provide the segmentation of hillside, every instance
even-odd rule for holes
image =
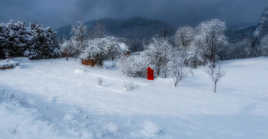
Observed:
[[[162,21],[149,19],[138,17],[126,19],[125,20],[119,19],[114,19],[108,18],[97,20],[90,21],[85,23],[87,27],[90,34],[94,34],[99,31],[103,31],[106,35],[110,35],[118,37],[122,37],[131,40],[135,40],[139,41],[143,40],[147,40],[157,35],[165,33],[169,36],[174,34],[177,28],[166,23]],[[254,39],[254,35],[257,29],[260,33],[260,38],[261,38],[268,33],[268,13],[266,8],[260,18],[259,24],[240,28],[242,27],[238,26],[230,28],[225,32],[231,42],[236,42],[240,41],[244,39],[250,39],[250,40]],[[58,38],[69,38],[71,34],[71,25],[68,25],[57,29]]]
[[[87,25],[88,31],[92,34],[94,34],[96,30],[100,29],[108,35],[112,35],[117,37],[121,37],[129,39],[135,39],[137,40],[142,39],[146,39],[150,38],[155,35],[162,33],[163,31],[167,31],[169,36],[173,34],[175,29],[170,25],[164,22],[157,20],[148,19],[140,17],[132,17],[134,18],[124,19],[117,19],[105,18],[103,19],[90,21],[85,23],[86,27]],[[59,28],[57,31],[59,39],[60,38],[69,38],[71,33],[71,25],[70,25]]]
[[[263,39],[261,38],[268,34],[268,8],[266,9],[265,9],[260,17],[258,24],[254,26],[254,25],[249,27],[237,29],[228,30],[227,32],[227,36],[228,36],[231,42],[236,42],[240,41],[244,39],[248,39],[252,40],[256,39],[255,36],[259,40]]]
[[[267,80],[268,58],[264,57],[251,59],[224,61],[222,66],[226,74],[220,84],[218,94],[212,93],[210,81],[205,71],[202,67],[193,71],[193,75],[188,77],[180,84],[178,88],[174,88],[170,79],[158,79],[154,81],[148,81],[144,79],[136,78],[128,78],[124,76],[116,69],[104,69],[84,67],[76,60],[65,61],[64,59],[51,60],[31,61],[20,59],[14,59],[22,64],[14,70],[0,71],[0,91],[2,95],[0,97],[0,134],[3,139],[12,139],[16,138],[23,139],[126,139],[175,139],[179,138],[188,139],[235,139],[239,138],[248,139],[267,139],[268,135],[267,129],[268,115],[267,109],[268,105]],[[126,85],[134,86],[131,90],[125,90]],[[99,79],[103,79],[103,84],[99,85]]]

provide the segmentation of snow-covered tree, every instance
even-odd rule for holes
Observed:
[[[121,72],[126,75],[130,77],[141,77],[145,78],[147,73],[147,67],[150,66],[149,59],[151,58],[145,55],[132,55],[130,56],[124,56],[120,58],[119,65]]]
[[[198,47],[202,52],[201,52],[205,59],[214,65],[216,63],[217,57],[217,52],[221,50],[227,41],[225,34],[225,32],[226,26],[224,22],[218,19],[214,19],[209,21],[203,22],[197,27],[198,32],[196,36],[195,37],[195,43],[194,45]]]
[[[162,38],[154,38],[151,43],[147,46],[147,49],[143,52],[145,56],[150,58],[149,61],[151,66],[156,72],[156,76],[158,76],[167,77],[167,73],[168,69],[167,70],[167,65],[169,61],[169,55],[173,48],[173,47],[166,39]]]
[[[183,48],[187,49],[188,47],[189,46],[190,46],[194,38],[195,33],[195,29],[189,26],[184,26],[186,27],[182,27],[178,29],[175,35],[175,42],[177,47]]]
[[[82,22],[79,22],[73,26],[72,29],[72,35],[71,39],[74,46],[76,46],[78,50],[80,50],[81,53],[84,49],[85,50],[87,44],[86,44],[88,39],[88,35],[87,28]]]
[[[12,22],[4,23],[0,24],[0,58],[5,58],[7,53],[11,57],[25,56],[24,55],[31,57],[29,58],[49,58],[53,57],[58,56],[57,52],[58,48],[58,44],[56,38],[56,33],[50,28],[45,28],[39,25],[33,24],[30,26],[26,26],[23,22],[19,21],[10,21]]]
[[[195,41],[196,31],[197,30],[189,26],[185,26],[178,29],[175,35],[175,43],[176,47],[180,52],[181,54],[179,55],[183,55],[184,63],[188,66],[195,67],[203,63],[203,58],[202,58],[200,49],[197,44],[198,41],[196,39]]]
[[[207,66],[207,73],[210,77],[213,84],[213,90],[215,94],[217,91],[217,87],[218,83],[225,74],[222,70],[221,65],[218,63],[209,63]]]
[[[256,29],[254,33],[254,37],[256,37],[258,39],[263,37],[267,34],[268,30],[268,8],[265,8],[261,16],[260,20]]]
[[[8,52],[8,55],[12,57],[15,56],[23,56],[24,51],[26,48],[26,46],[29,46],[31,42],[31,33],[27,28],[23,22],[17,21],[11,21],[3,25],[2,23],[0,26],[0,43],[1,41],[0,48],[0,54],[1,56],[0,57],[5,58],[2,56],[5,56]]]
[[[72,40],[64,40],[62,44],[60,44],[60,47],[61,55],[67,59],[67,61],[70,57],[74,57],[78,55],[79,54],[79,50],[74,44]]]
[[[262,55],[264,56],[268,56],[268,35],[266,35],[266,37],[265,35],[261,41],[260,48],[259,49],[261,50],[259,50]]]
[[[224,59],[230,59],[245,58],[250,57],[252,54],[252,50],[251,43],[252,43],[251,39],[244,39],[242,40],[234,43],[230,43],[229,46],[230,47],[225,47],[224,52],[223,50],[224,54],[223,55]]]
[[[90,40],[87,41],[86,47],[85,49],[82,53],[80,57],[83,59],[92,59],[97,61],[100,62],[99,64],[103,64],[102,63],[102,61],[106,59],[110,59],[112,60],[116,58],[119,58],[120,56],[128,51],[128,46],[122,41],[118,38],[117,38],[109,36],[102,38],[98,38]]]
[[[0,59],[2,59],[6,58],[6,56],[8,45],[8,29],[4,24],[0,24]]]
[[[32,59],[40,59],[57,57],[60,55],[60,51],[58,43],[56,39],[56,33],[50,28],[49,27],[45,28],[40,25],[35,24],[31,24],[32,41],[32,45],[25,51],[25,55]]]

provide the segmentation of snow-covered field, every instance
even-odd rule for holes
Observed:
[[[268,86],[267,82],[268,72],[268,58],[265,57],[249,59],[228,61],[224,61],[223,65],[226,75],[219,84],[218,94],[212,93],[211,83],[203,67],[193,71],[194,74],[188,77],[181,83],[179,87],[174,88],[170,79],[158,79],[154,81],[148,81],[144,79],[131,79],[124,76],[116,69],[108,69],[92,68],[83,66],[76,60],[65,61],[64,59],[35,61],[30,61],[23,59],[15,59],[21,63],[16,69],[0,71],[0,139],[121,139],[142,139],[146,138],[167,139],[268,139]]]

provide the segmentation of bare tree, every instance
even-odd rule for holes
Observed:
[[[221,65],[218,63],[216,63],[212,64],[214,63],[209,63],[207,66],[207,73],[210,77],[213,84],[213,90],[215,94],[217,91],[217,87],[218,83],[225,74],[222,70]]]
[[[207,21],[200,24],[197,29],[198,29],[198,34],[195,38],[195,41],[198,42],[198,43],[202,50],[203,56],[213,65],[211,66],[215,66],[217,61],[217,54],[218,52],[227,41],[226,37],[224,33],[225,33],[226,26],[224,22],[218,19],[212,19],[214,20]]]
[[[168,66],[169,74],[173,80],[175,88],[176,87],[177,87],[180,81],[182,81],[185,76],[186,76],[185,63],[186,55],[181,51],[177,50],[173,50],[173,52],[168,56],[170,56]]]

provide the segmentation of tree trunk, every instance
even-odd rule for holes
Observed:
[[[177,87],[179,82],[178,78],[176,78],[174,84],[175,87]]]
[[[217,93],[217,82],[214,82],[214,93]]]

